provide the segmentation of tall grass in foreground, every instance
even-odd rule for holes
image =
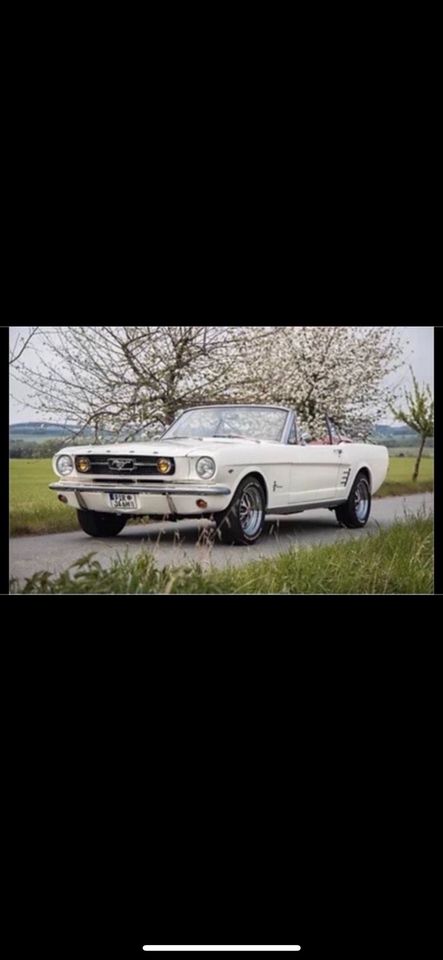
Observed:
[[[124,556],[115,560],[107,570],[90,554],[59,575],[36,573],[22,589],[12,580],[11,593],[40,594],[310,594],[428,594],[433,593],[433,521],[431,517],[420,516],[397,524],[372,536],[362,532],[361,538],[332,545],[292,550],[275,558],[259,560],[239,568],[202,570],[198,565],[176,568],[159,569],[151,553],[143,551],[134,560]]]

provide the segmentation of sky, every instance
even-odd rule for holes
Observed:
[[[405,347],[405,366],[387,382],[408,386],[410,382],[409,364],[412,365],[419,381],[429,383],[433,388],[434,370],[434,327],[407,327],[403,326],[397,328]],[[26,386],[17,383],[10,379],[10,423],[39,420],[39,413],[26,405],[28,393]],[[36,366],[38,362],[35,352],[31,345],[23,358],[31,366]],[[29,327],[13,327],[10,332],[10,338],[13,344],[19,335],[25,334]],[[385,422],[389,422],[393,419],[386,415]],[[48,419],[45,414],[41,419]]]

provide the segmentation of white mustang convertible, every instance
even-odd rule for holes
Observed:
[[[263,533],[266,516],[295,514],[312,509],[324,508],[335,511],[339,523],[351,528],[364,528],[370,516],[372,495],[379,489],[387,475],[389,459],[386,447],[350,441],[341,437],[327,417],[324,439],[316,441],[301,433],[295,412],[284,407],[262,406],[219,405],[188,409],[160,438],[153,441],[105,446],[67,447],[54,456],[53,467],[60,480],[50,485],[57,492],[60,501],[77,509],[80,527],[92,537],[113,537],[119,534],[130,517],[150,516],[163,519],[208,518],[215,520],[221,540],[229,544],[252,545]]]

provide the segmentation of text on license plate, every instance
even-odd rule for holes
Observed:
[[[120,493],[111,493],[109,496],[110,506],[118,510],[130,510],[137,509],[137,500],[136,495]]]

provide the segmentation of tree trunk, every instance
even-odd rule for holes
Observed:
[[[414,484],[418,479],[421,462],[426,441],[427,437],[424,435],[421,440],[421,444],[417,460],[414,471],[413,480]]]

